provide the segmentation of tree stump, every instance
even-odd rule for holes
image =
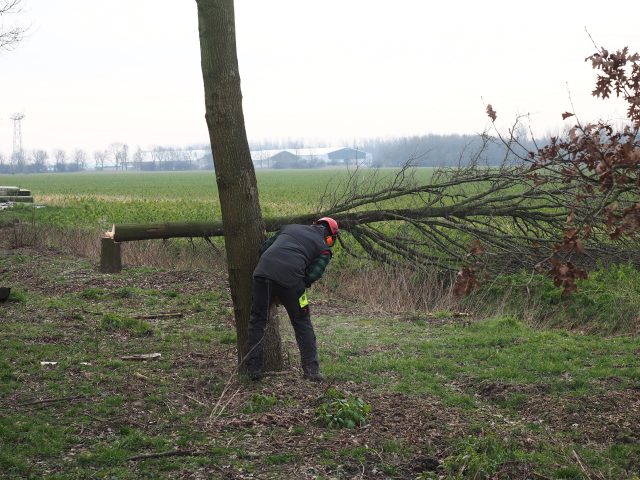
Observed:
[[[122,267],[121,256],[121,247],[120,243],[116,242],[110,236],[103,236],[101,239],[101,248],[100,271],[103,273],[116,273],[120,272]]]

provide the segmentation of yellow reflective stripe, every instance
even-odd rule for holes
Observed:
[[[299,304],[300,308],[304,308],[308,306],[309,303],[307,298],[306,289],[299,298]]]

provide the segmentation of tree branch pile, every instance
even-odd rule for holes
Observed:
[[[537,267],[555,257],[570,258],[586,268],[600,263],[633,261],[640,264],[640,250],[629,240],[612,242],[604,229],[593,229],[588,244],[579,252],[557,250],[557,245],[565,240],[569,215],[575,224],[584,223],[596,217],[605,220],[606,210],[617,198],[609,195],[594,196],[590,202],[575,202],[582,185],[564,182],[563,176],[548,167],[543,181],[539,170],[536,175],[531,175],[531,161],[514,165],[508,160],[501,168],[477,166],[478,155],[470,165],[453,168],[436,169],[428,176],[408,164],[400,170],[353,170],[341,184],[327,186],[317,212],[303,215],[265,219],[266,230],[273,231],[288,223],[311,223],[320,216],[329,215],[337,219],[343,232],[339,241],[349,255],[420,269],[456,271],[466,267],[493,273]],[[149,225],[116,225],[110,234],[117,242],[154,238],[223,236],[221,222]]]
[[[530,163],[530,170],[527,176],[539,185],[552,184],[560,178],[562,182],[575,188],[575,195],[567,200],[568,213],[563,238],[553,245],[553,254],[549,259],[548,273],[554,278],[555,283],[567,293],[576,289],[575,279],[586,277],[587,273],[584,268],[560,256],[584,255],[587,244],[595,244],[600,246],[613,244],[618,249],[626,245],[632,248],[627,259],[637,263],[637,242],[640,229],[640,139],[638,135],[640,127],[640,55],[636,53],[631,54],[627,47],[612,53],[601,47],[586,59],[598,73],[596,85],[591,95],[605,100],[614,95],[627,103],[627,120],[621,128],[616,128],[606,121],[583,124],[579,119],[563,138],[551,138],[549,145],[528,154],[524,161]],[[487,113],[494,123],[497,114],[489,104]],[[576,117],[573,112],[564,112],[562,119]],[[602,241],[603,236],[609,239],[608,243]]]
[[[515,165],[508,161],[500,168],[481,167],[473,161],[470,166],[436,170],[426,182],[416,182],[416,172],[406,166],[383,185],[382,172],[353,174],[339,192],[326,193],[323,199],[327,205],[321,214],[330,214],[339,219],[341,226],[351,234],[351,238],[342,238],[341,243],[348,252],[356,256],[365,253],[376,260],[419,268],[458,270],[463,266],[477,268],[481,258],[482,268],[488,272],[511,271],[523,268],[535,268],[561,253],[555,246],[564,240],[569,216],[577,223],[601,215],[614,199],[603,195],[591,203],[574,201],[581,186],[565,182],[560,174],[549,172],[544,181],[530,174],[531,164],[523,161]],[[579,252],[563,252],[587,267],[601,262],[626,261],[634,255],[634,246],[627,242],[612,242],[603,231],[592,230],[590,244]]]

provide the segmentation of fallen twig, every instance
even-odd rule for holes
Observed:
[[[147,319],[168,318],[178,318],[183,317],[183,313],[162,313],[152,314],[142,315],[138,315],[133,318],[137,319]]]
[[[204,452],[197,450],[193,449],[191,450],[176,450],[165,452],[154,453],[137,455],[129,458],[128,461],[136,461],[140,460],[166,457],[175,456],[194,456],[203,454]]]
[[[182,393],[181,395],[193,401],[202,406],[208,406],[207,404],[187,394]]]
[[[206,353],[198,352],[193,351],[195,352],[190,352],[189,355],[192,356],[202,358],[212,358],[215,356],[210,353]]]
[[[65,401],[71,401],[83,399],[87,399],[87,396],[75,396],[73,397],[67,397],[55,398],[45,399],[18,404],[17,403],[17,407],[31,406],[36,405],[41,405]]]
[[[212,417],[216,418],[220,417],[226,408],[237,395],[240,392],[241,388],[238,388],[229,398],[224,404],[220,404],[220,402],[216,403],[216,405],[209,418],[210,421]],[[219,400],[223,398],[221,396]]]
[[[149,354],[138,354],[122,356],[120,357],[123,361],[124,360],[143,361],[156,359],[161,357],[161,353],[151,353]]]
[[[466,312],[452,312],[451,315],[453,317],[470,317],[471,315],[470,313]],[[426,312],[424,315],[431,318],[440,318],[444,315],[438,313]]]
[[[593,477],[592,477],[587,469],[581,460],[578,454],[575,450],[572,450],[572,454],[588,480],[592,480]],[[597,477],[602,479],[603,478],[601,475],[597,475]]]
[[[538,473],[534,471],[531,471],[530,473],[537,478],[541,479],[542,480],[552,480],[551,478]]]
[[[133,375],[136,377],[141,379],[145,381],[152,381],[150,378],[138,372],[134,372]]]

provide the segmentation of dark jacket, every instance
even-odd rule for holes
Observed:
[[[332,253],[325,241],[325,229],[319,225],[287,225],[282,227],[276,235],[265,241],[261,250],[261,256],[253,275],[270,279],[283,286],[289,288],[303,289],[309,286],[321,277],[331,257]]]

